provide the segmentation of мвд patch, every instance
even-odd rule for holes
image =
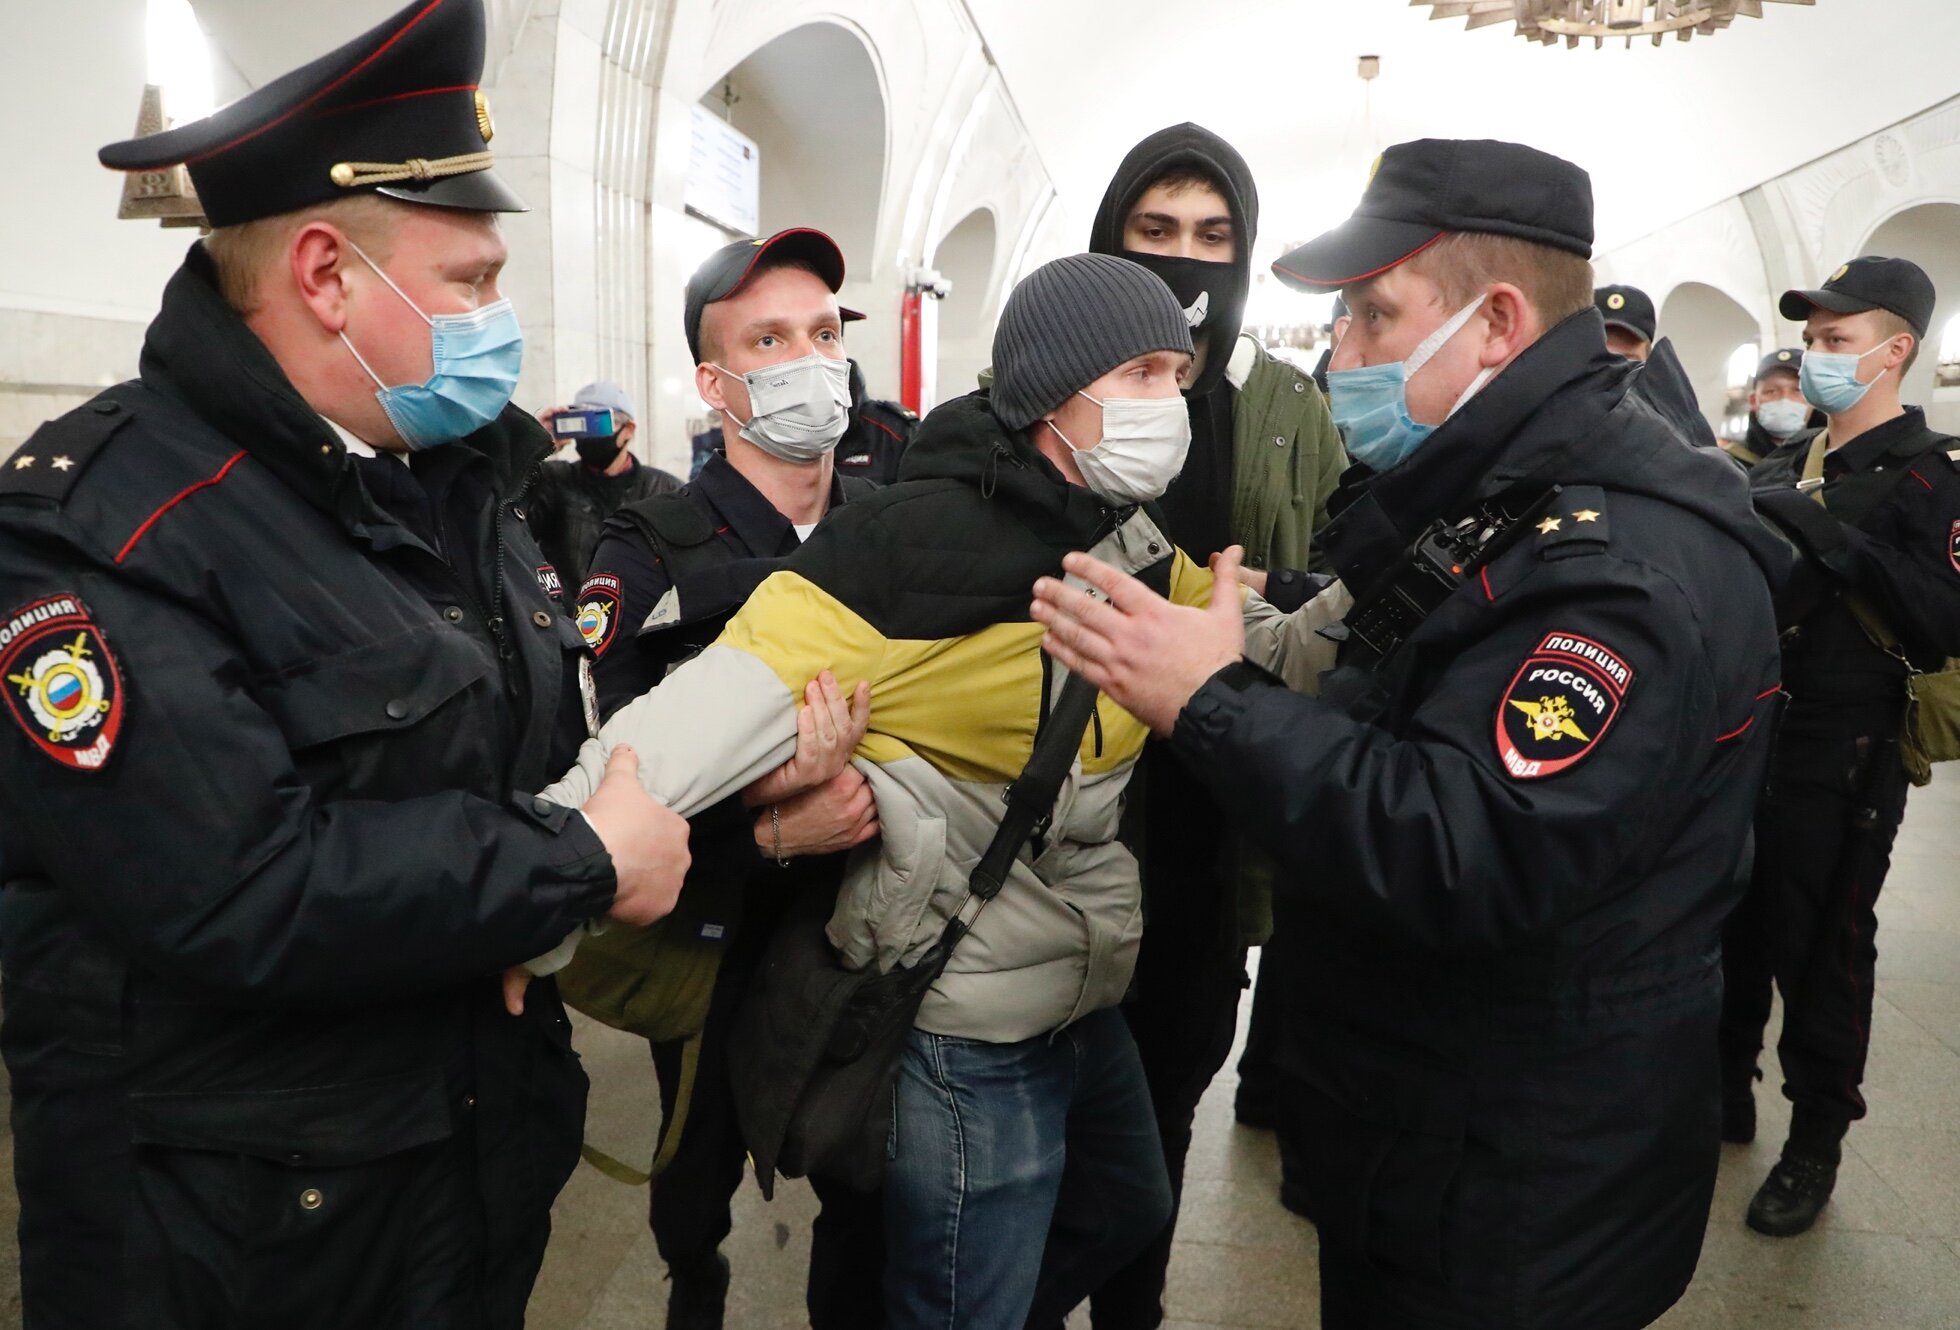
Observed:
[[[107,763],[119,736],[124,712],[124,692],[117,663],[78,595],[61,594],[30,603],[0,620],[0,673],[10,713],[36,746],[55,761],[79,771],[98,771]]]
[[[1634,674],[1618,654],[1592,640],[1573,634],[1554,631],[1526,659],[1499,701],[1495,722],[1496,750],[1507,774],[1515,779],[1540,779],[1568,769],[1595,750],[1618,714]]]

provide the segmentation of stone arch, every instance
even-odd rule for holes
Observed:
[[[1718,433],[1723,432],[1725,419],[1732,414],[1729,365],[1739,346],[1761,342],[1761,326],[1745,307],[1721,289],[1703,282],[1685,281],[1676,286],[1660,305],[1659,333],[1671,340],[1689,377],[1703,413]]]
[[[1912,204],[1892,214],[1875,226],[1858,251],[1861,256],[1880,255],[1910,259],[1925,270],[1934,283],[1939,299],[1924,347],[1901,388],[1907,403],[1924,405],[1935,428],[1951,431],[1960,427],[1960,389],[1938,389],[1935,380],[1941,336],[1949,320],[1960,314],[1960,202],[1935,201]]]
[[[980,206],[961,219],[940,240],[929,263],[951,284],[948,296],[936,302],[937,351],[935,384],[930,385],[926,400],[932,404],[973,390],[979,372],[989,363],[994,310],[994,275],[998,264],[1000,241],[995,213],[989,208]]]
[[[702,88],[700,103],[726,112],[733,126],[756,141],[762,162],[758,231],[763,235],[791,226],[813,226],[833,236],[846,257],[847,279],[839,300],[872,316],[848,333],[853,355],[864,368],[873,396],[896,397],[897,333],[895,311],[868,309],[887,164],[889,129],[884,81],[872,47],[857,29],[828,19],[801,24],[765,42]]]

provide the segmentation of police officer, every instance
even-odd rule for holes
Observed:
[[[1753,379],[1748,399],[1750,410],[1748,429],[1743,439],[1724,441],[1720,446],[1747,471],[1809,426],[1822,424],[1822,419],[1804,399],[1799,381],[1803,350],[1799,347],[1777,349],[1761,359]]]
[[[1720,1005],[1719,937],[1767,749],[1778,662],[1769,588],[1786,558],[1752,514],[1736,470],[1668,425],[1677,380],[1610,354],[1592,298],[1590,181],[1576,166],[1516,144],[1427,140],[1388,149],[1352,220],[1281,259],[1275,270],[1314,290],[1340,285],[1355,319],[1329,367],[1332,406],[1354,460],[1323,535],[1331,562],[1357,594],[1339,664],[1314,698],[1288,691],[1244,662],[1230,606],[1186,612],[1080,555],[1065,565],[1111,597],[1107,605],[1048,579],[1036,586],[1051,651],[1172,742],[1240,821],[1282,859],[1275,941],[1285,946],[1284,1116],[1319,1237],[1324,1326],[1645,1326],[1678,1298],[1694,1271],[1716,1172],[1718,1086],[1711,1048]]]
[[[581,387],[570,406],[574,410],[607,410],[616,425],[613,434],[577,439],[571,446],[575,455],[568,463],[540,468],[531,507],[531,524],[551,566],[545,579],[573,589],[580,585],[606,519],[625,504],[678,490],[683,482],[666,472],[637,460],[630,448],[638,426],[632,401],[618,384],[599,380]],[[560,409],[551,409],[540,416],[548,430]]]
[[[752,592],[832,509],[875,488],[831,466],[849,408],[833,387],[844,359],[843,314],[834,296],[844,277],[844,258],[828,235],[798,228],[717,250],[688,281],[684,303],[687,341],[697,360],[697,387],[724,422],[719,447],[685,490],[629,505],[607,524],[578,599],[578,620],[597,657],[595,669],[602,712],[607,715],[659,683],[668,671],[709,645]],[[650,1225],[671,1280],[666,1324],[674,1330],[719,1330],[731,1271],[718,1248],[731,1229],[730,1202],[742,1178],[746,1154],[728,1078],[728,1032],[759,967],[774,924],[795,894],[838,888],[844,850],[873,838],[878,829],[870,789],[860,772],[848,767],[828,786],[754,811],[735,798],[695,819],[697,859],[683,897],[689,916],[706,911],[732,940],[722,954],[681,1134],[649,1197]],[[871,1330],[882,1321],[883,1222],[879,1199],[816,1178],[823,1209],[813,1227],[807,1302],[813,1330]],[[666,1121],[673,1121],[686,1049],[678,1040],[651,1046]],[[753,391],[793,366],[810,392]]]
[[[1605,322],[1608,349],[1615,354],[1644,363],[1651,354],[1657,330],[1657,315],[1651,298],[1641,289],[1624,284],[1598,288],[1594,293],[1594,302]]]
[[[1785,999],[1778,1054],[1793,1115],[1781,1158],[1751,1202],[1746,1221],[1759,1232],[1782,1237],[1809,1229],[1831,1194],[1848,1125],[1866,1113],[1860,1088],[1869,1042],[1875,959],[1876,903],[1909,790],[1899,746],[1910,671],[1937,669],[1960,648],[1960,441],[1928,429],[1922,409],[1901,405],[1901,380],[1918,356],[1935,308],[1935,287],[1918,266],[1904,259],[1869,257],[1846,263],[1820,289],[1785,292],[1780,307],[1785,318],[1804,320],[1803,397],[1829,418],[1825,431],[1800,434],[1755,468],[1750,477],[1760,510],[1790,537],[1802,558],[1777,607],[1785,631],[1782,680],[1790,699],[1756,825],[1756,860],[1748,897],[1729,927],[1724,1022],[1725,1128],[1731,1140],[1754,1137],[1753,1079],[1770,1007],[1770,976]]]
[[[851,399],[848,426],[835,451],[835,466],[839,474],[883,485],[896,482],[903,453],[917,427],[918,416],[898,402],[870,398],[861,366],[851,359],[849,384]]]
[[[0,913],[25,1323],[29,1326],[520,1326],[548,1232],[548,1207],[578,1158],[586,1085],[550,984],[506,1009],[497,976],[594,916],[649,921],[669,908],[686,863],[685,825],[643,795],[623,764],[581,814],[534,799],[582,738],[578,637],[539,584],[522,486],[549,445],[534,419],[507,406],[522,339],[497,283],[505,255],[493,214],[522,206],[491,169],[489,108],[477,93],[486,29],[480,0],[420,0],[382,25],[200,122],[102,150],[105,165],[134,171],[185,162],[214,233],[192,246],[147,334],[140,374],[38,431],[0,466]]]

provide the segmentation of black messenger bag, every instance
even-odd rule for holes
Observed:
[[[738,1119],[765,1197],[772,1195],[775,1173],[794,1178],[816,1174],[869,1191],[881,1186],[887,1157],[894,1087],[907,1038],[926,993],[943,972],[956,946],[1000,889],[1023,844],[1048,828],[1056,798],[1073,764],[1099,693],[1092,684],[1071,674],[1021,776],[1006,788],[1006,815],[969,878],[969,892],[931,948],[913,964],[885,972],[844,970],[824,931],[835,901],[821,892],[796,901],[773,935],[764,962],[731,1034],[730,1070]]]

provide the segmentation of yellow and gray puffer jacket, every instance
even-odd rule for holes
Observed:
[[[825,668],[847,689],[871,681],[871,726],[854,759],[874,789],[883,836],[854,855],[828,931],[846,966],[888,969],[922,955],[966,896],[968,877],[1003,815],[1003,788],[1021,772],[1060,690],[1064,672],[1040,650],[1041,629],[1028,614],[1035,579],[1059,575],[1064,554],[1086,549],[1186,606],[1208,604],[1212,577],[1171,546],[1146,509],[1111,510],[1085,488],[1070,485],[1025,438],[1004,429],[980,393],[942,405],[925,420],[906,454],[900,482],[837,511],[751,597],[712,646],[608,720],[569,775],[542,796],[576,806],[595,788],[612,745],[631,743],[647,790],[686,816],[735,793],[791,756],[803,686]],[[918,1027],[936,1033],[1007,1043],[1044,1034],[1121,1000],[1131,978],[1142,925],[1137,865],[1116,839],[1123,789],[1147,735],[1142,723],[1101,698],[1044,840],[1023,850],[1000,894],[986,909],[921,1007]],[[1332,648],[1311,631],[1343,608],[1328,597],[1287,618],[1248,596],[1248,656],[1299,680],[1331,665]]]

